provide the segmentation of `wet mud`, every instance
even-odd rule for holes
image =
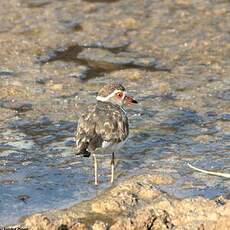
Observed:
[[[94,198],[110,186],[109,181],[110,153],[100,159],[100,183],[97,188],[93,185],[92,162],[90,158],[75,157],[74,137],[79,117],[89,104],[94,103],[97,92],[104,84],[120,81],[139,102],[138,106],[127,108],[130,124],[130,137],[123,149],[116,154],[116,173],[115,178],[117,186],[131,176],[149,172],[155,175],[165,173],[173,178],[172,183],[161,187],[160,191],[169,196],[184,200],[199,196],[204,197],[204,207],[215,206],[210,200],[222,195],[228,204],[230,183],[228,179],[202,174],[188,168],[187,163],[206,170],[229,173],[230,108],[229,103],[230,82],[229,19],[229,1],[141,1],[137,0],[111,1],[70,0],[66,1],[40,0],[10,0],[0,2],[0,159],[0,227],[19,223],[20,217],[34,213],[69,207],[73,204]],[[149,226],[154,226],[154,219],[160,223],[168,223],[168,228],[172,228],[177,223],[170,220],[172,213],[149,216]],[[92,222],[89,212],[84,218],[99,226],[107,223],[112,228],[111,220],[105,221],[99,213],[103,223]],[[130,208],[135,203],[135,196],[129,196],[132,202]],[[127,225],[120,219],[116,226]],[[133,211],[132,222],[135,215],[146,215]]]

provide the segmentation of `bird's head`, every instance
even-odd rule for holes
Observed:
[[[125,88],[120,84],[108,84],[101,88],[96,99],[99,101],[108,102],[119,105],[119,106],[128,105],[132,103],[139,103],[132,97],[127,95]]]

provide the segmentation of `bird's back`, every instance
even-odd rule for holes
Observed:
[[[82,154],[88,156],[93,151],[102,147],[106,147],[113,144],[118,145],[123,142],[124,142],[127,137],[129,133],[128,119],[123,109],[119,106],[113,104],[109,102],[104,102],[98,101],[95,105],[88,108],[87,112],[83,114],[79,120],[77,131],[76,139],[77,147],[77,154]]]

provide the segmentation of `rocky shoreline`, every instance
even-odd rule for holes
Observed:
[[[96,230],[104,230],[108,229],[115,230],[120,229],[124,230],[133,229],[198,229],[200,230],[205,229],[213,230],[230,229],[230,204],[229,200],[222,199],[210,200],[200,197],[181,199],[174,198],[163,192],[157,186],[173,183],[174,179],[169,176],[163,175],[146,174],[132,177],[119,184],[108,189],[92,200],[82,202],[66,209],[60,210],[55,210],[47,212],[35,214],[24,218],[21,228],[37,230],[47,229],[51,230],[60,229],[83,230],[93,229]]]

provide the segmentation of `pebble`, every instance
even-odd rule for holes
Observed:
[[[52,85],[49,87],[51,90],[58,91],[63,89],[63,85],[61,84],[56,84]]]
[[[41,77],[38,78],[34,81],[38,84],[42,84],[42,85],[46,84],[46,83],[49,79]]]
[[[81,80],[85,80],[86,79],[88,74],[89,74],[90,68],[87,66],[81,65],[77,67],[75,71],[75,72],[72,73],[68,76],[72,77],[77,78]]]
[[[17,198],[17,199],[22,201],[25,202],[30,198],[30,196],[25,194],[20,194],[22,195],[18,195]]]

